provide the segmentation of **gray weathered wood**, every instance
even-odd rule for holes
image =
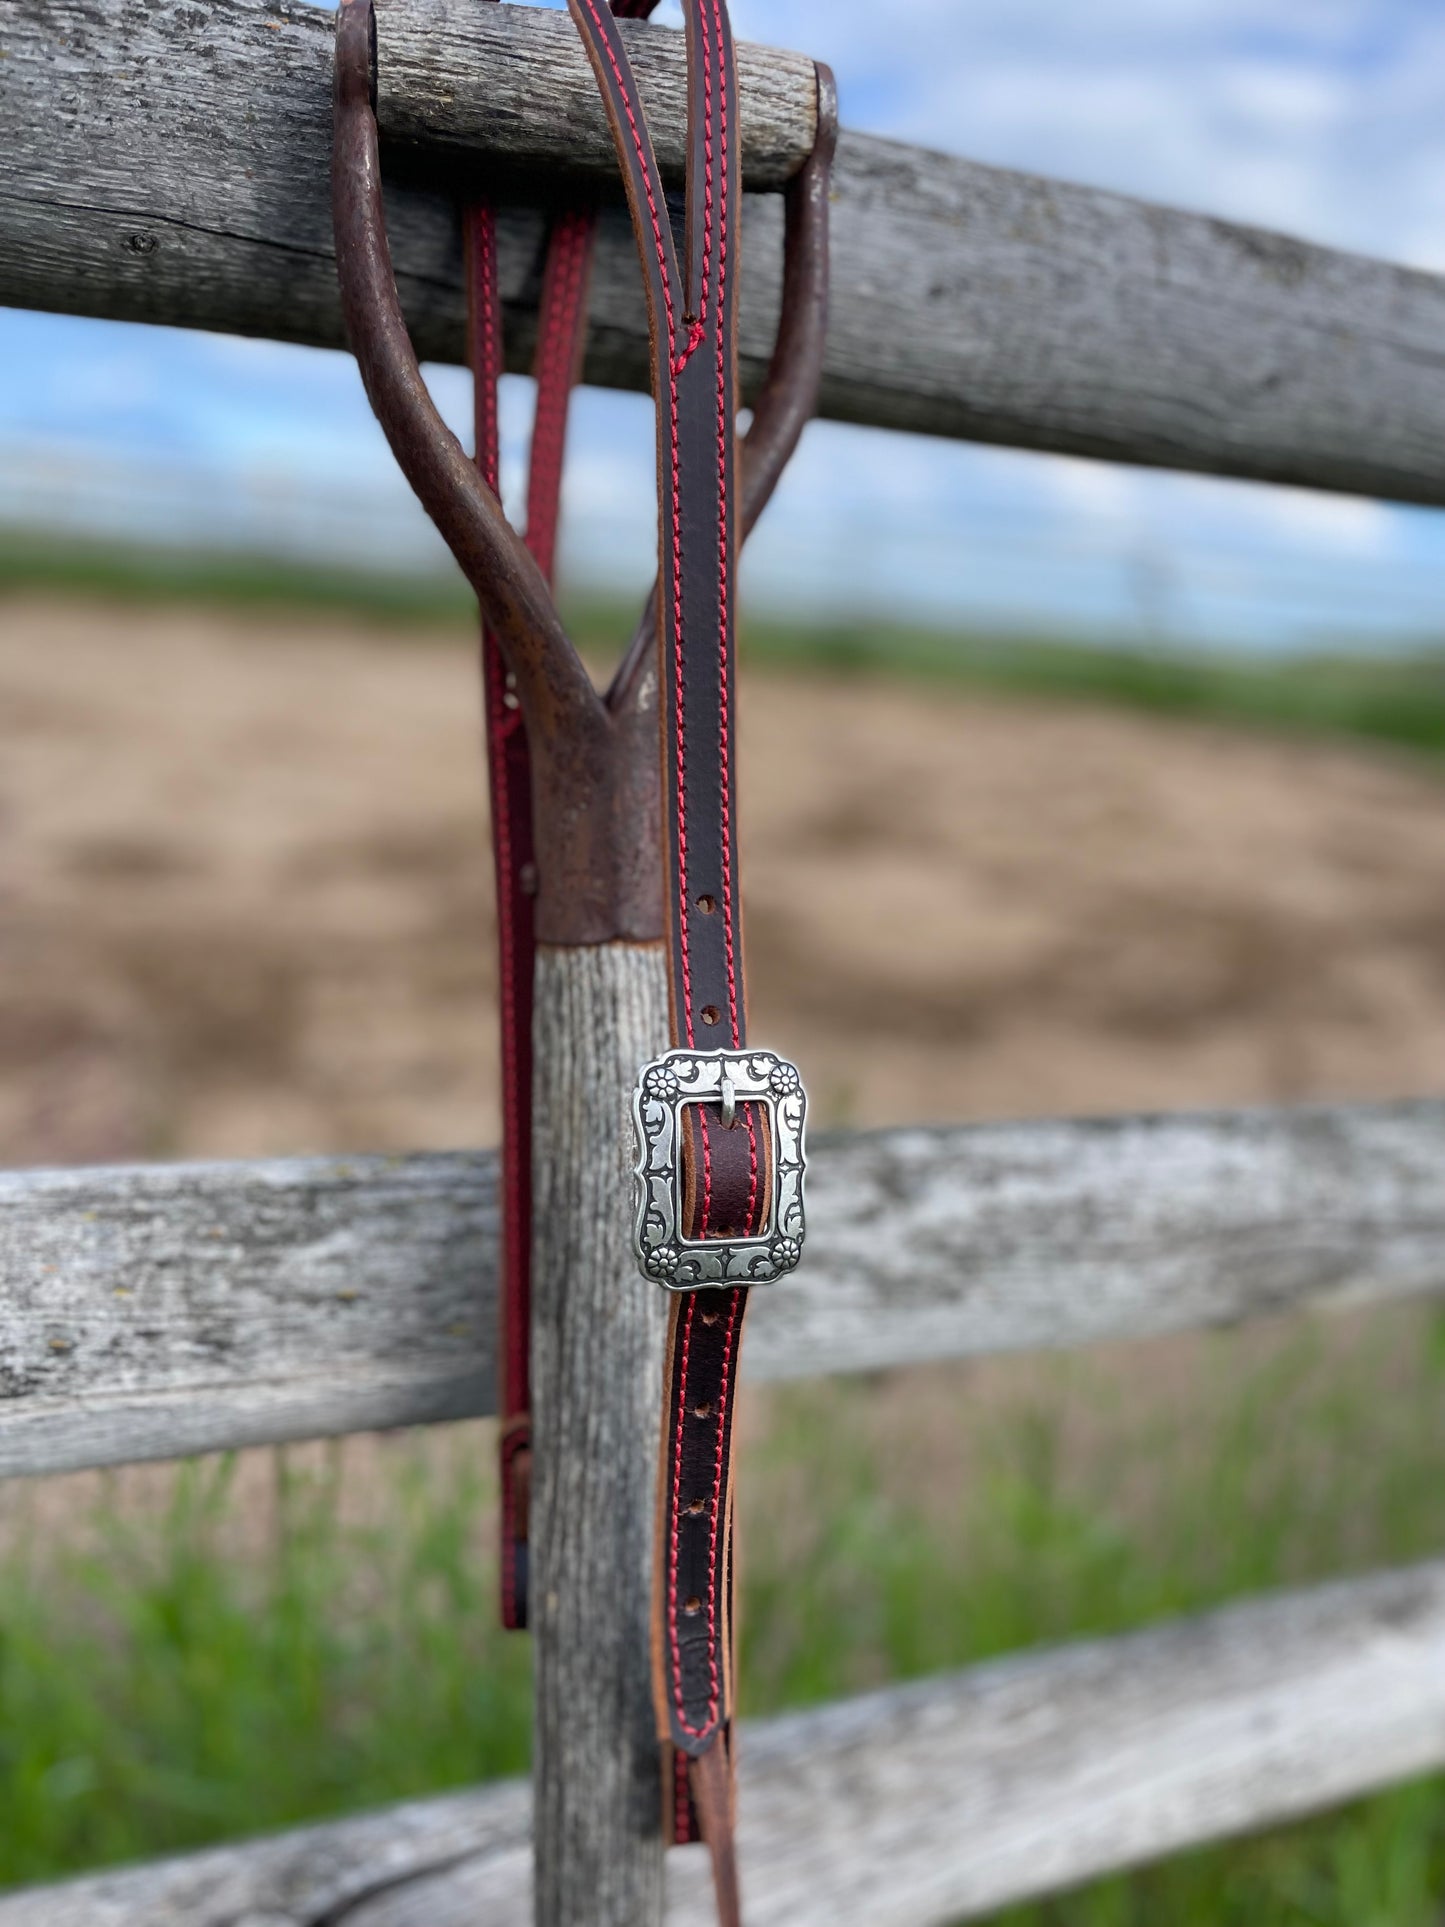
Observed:
[[[415,146],[433,171],[484,164],[530,175],[540,168],[612,184],[619,177],[613,139],[577,30],[565,13],[528,12],[519,22],[511,6],[478,7],[465,0],[381,0],[377,18],[377,112],[390,140]],[[746,188],[778,189],[800,168],[815,139],[817,93],[813,64],[805,55],[739,44],[739,133]],[[665,180],[680,184],[685,167],[686,69],[683,34],[625,21],[621,26]]]
[[[3,1927],[324,1927],[359,1927],[368,1894],[381,1894],[409,1879],[425,1880],[439,1869],[464,1862],[476,1878],[481,1907],[473,1927],[510,1927],[529,1918],[523,1900],[531,1885],[531,1802],[525,1782],[510,1781],[435,1799],[382,1809],[363,1816],[0,1898]]]
[[[534,1426],[530,1623],[534,1632],[535,1702],[533,1765],[536,1811],[536,1927],[654,1927],[661,1919],[661,1793],[651,1687],[651,1589],[665,1301],[639,1279],[631,1248],[631,1132],[628,1103],[638,1067],[668,1045],[668,993],[662,947],[620,943],[540,950],[536,970],[532,1390]]]
[[[1295,1818],[1445,1764],[1445,1563],[1247,1603],[1128,1637],[1026,1654],[742,1730],[740,1848],[749,1927],[938,1927],[1177,1850]],[[204,1927],[221,1920],[277,1927],[518,1927],[529,1918],[526,1811],[519,1787],[491,1789],[0,1900],[0,1927]],[[671,1858],[668,1919],[676,1927],[713,1927],[705,1868],[692,1850]]]
[[[822,401],[823,413],[876,425],[1439,503],[1445,499],[1445,279],[1198,216],[845,132],[839,148],[834,207],[835,304]],[[339,345],[342,336],[333,265],[327,183],[331,15],[293,0],[8,0],[0,31],[0,302]],[[435,32],[422,0],[378,0],[387,65],[409,75],[404,99],[394,71],[380,82],[393,128],[426,138],[452,154],[461,139],[511,140],[518,128],[554,152],[558,123],[594,127],[591,92],[551,92],[544,126],[527,112],[536,64],[519,50],[551,47],[563,24],[528,9],[451,7]],[[463,305],[457,221],[446,199],[410,186],[390,201],[400,287],[423,358],[462,359]],[[587,378],[608,385],[646,386],[645,323],[631,236],[620,210],[610,211],[599,250]],[[750,198],[745,219],[742,347],[745,378],[755,380],[775,324],[779,211],[776,197]],[[512,367],[528,365],[538,276],[538,217],[516,214],[503,221],[501,263]],[[758,95],[783,149],[797,104],[785,62]],[[484,31],[520,52],[469,74],[467,50]],[[489,116],[477,105],[494,84],[509,91]]]
[[[0,1474],[56,1470],[460,1416],[493,1409],[492,1350],[495,1321],[495,1164],[490,1155],[480,1162],[428,1157],[9,1173],[0,1184]]]
[[[1445,1104],[1431,1103],[915,1129],[821,1139],[811,1149],[811,1239],[802,1269],[783,1289],[755,1293],[742,1365],[749,1378],[786,1378],[985,1353],[1143,1337],[1308,1307],[1336,1307],[1445,1290]],[[487,1413],[493,1409],[495,1166],[490,1153],[0,1174],[0,1474],[50,1471]]]

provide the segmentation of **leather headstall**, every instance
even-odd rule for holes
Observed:
[[[334,202],[343,309],[368,394],[401,465],[479,595],[498,914],[503,1130],[500,1403],[503,1623],[527,1622],[533,969],[538,942],[667,937],[672,1048],[640,1070],[631,1106],[638,1149],[634,1215],[639,1270],[671,1293],[659,1482],[653,1667],[668,1839],[707,1840],[723,1927],[741,1919],[733,1839],[732,1424],[747,1292],[790,1271],[801,1255],[804,1096],[796,1068],[773,1052],[748,1045],[738,878],[734,640],[737,557],[816,406],[826,326],[829,179],[837,118],[831,74],[819,65],[816,146],[786,188],[782,312],[773,356],[740,444],[736,345],[742,201],[736,68],[726,0],[685,0],[688,122],[681,220],[664,189],[619,20],[650,15],[654,0],[568,0],[607,110],[635,232],[648,306],[656,419],[660,567],[656,584],[609,689],[600,696],[565,638],[551,598],[569,398],[582,367],[597,207],[581,202],[552,212],[547,226],[534,362],[536,394],[524,538],[512,531],[499,504],[498,390],[504,335],[495,209],[483,200],[464,209],[469,353],[474,376],[475,458],[468,457],[439,418],[421,379],[396,292],[381,203],[371,0],[342,0],[337,34]]]

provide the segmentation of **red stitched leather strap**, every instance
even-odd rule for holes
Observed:
[[[532,1001],[535,956],[534,899],[536,875],[528,737],[497,638],[483,626],[482,663],[497,900],[500,1057],[503,1120],[498,1400],[500,1417],[501,1610],[504,1627],[518,1630],[527,1624],[528,1522],[530,1490],[530,1350]],[[553,577],[568,406],[585,338],[586,301],[596,222],[593,209],[557,214],[549,229],[534,369],[537,389],[528,488],[526,541],[549,583]],[[469,210],[466,224],[468,303],[477,463],[493,492],[499,492],[498,381],[501,370],[501,320],[494,211],[484,204]]]
[[[736,84],[725,0],[687,0],[689,115],[685,240],[681,265],[640,101],[619,31],[598,0],[569,0],[607,104],[637,232],[654,342],[661,550],[658,621],[672,1032],[680,1046],[741,1048],[745,1040],[734,779],[735,367],[739,195]],[[692,1838],[699,1819],[713,1854],[720,1914],[727,1921],[738,1913],[731,1817],[731,1438],[746,1289],[704,1291],[675,1299],[670,1321],[660,1492],[655,1676],[660,1732],[671,1753],[667,1806],[674,1838]],[[690,1236],[754,1231],[765,1212],[767,1145],[758,1107],[743,1104],[729,1126],[716,1107],[690,1110],[685,1133]],[[686,1782],[676,1769],[680,1758],[692,1763]]]
[[[652,656],[659,672],[673,1040],[682,1046],[743,1048],[745,1041],[733,761],[733,617],[736,552],[791,453],[815,399],[826,314],[826,208],[833,121],[831,81],[820,69],[818,149],[789,190],[784,315],[772,367],[755,411],[741,502],[735,473],[738,127],[733,51],[725,0],[688,0],[689,150],[682,264],[616,17],[645,17],[657,0],[571,0],[613,124],[639,241],[655,345],[661,563],[656,595],[618,682]],[[696,1292],[674,1300],[668,1344],[657,1588],[656,1689],[670,1839],[708,1839],[723,1927],[740,1918],[732,1825],[732,1426],[746,1290]],[[495,637],[483,637],[498,892],[504,1122],[501,1392],[504,1621],[521,1626],[526,1620],[530,1275],[531,995],[533,965],[531,775],[526,736]],[[585,210],[555,216],[548,238],[536,361],[538,390],[528,495],[528,544],[547,577],[552,575],[568,400],[580,361],[595,217]],[[684,1122],[688,1236],[740,1237],[763,1231],[773,1188],[764,1108],[744,1102],[728,1122],[717,1105],[691,1108]],[[478,463],[497,488],[496,396],[501,334],[494,221],[486,207],[469,216],[469,281]]]

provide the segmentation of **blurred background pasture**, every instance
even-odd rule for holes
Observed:
[[[743,801],[754,1027],[805,1064],[824,1125],[1434,1093],[1445,1087],[1445,522],[1426,511],[814,425],[745,567]],[[11,1165],[493,1143],[497,1131],[490,867],[471,616],[463,588],[395,473],[347,358],[268,344],[0,311],[0,1159]],[[752,1712],[800,1704],[1042,1641],[1116,1630],[1260,1589],[1438,1553],[1445,1542],[1445,1314],[1414,1308],[1121,1349],[754,1393],[743,1416],[744,1688]],[[0,1881],[34,1880],[522,1769],[528,1750],[527,1646],[495,1631],[491,1428],[472,1426],[4,1487],[0,1512]],[[997,162],[1151,195],[1433,268],[1445,267],[1445,21],[1421,0],[1102,0],[1084,16],[1051,0],[919,0],[902,14],[849,0],[733,0],[737,30],[831,59],[850,122]],[[1193,1855],[1007,1916],[1012,1927],[1141,1927],[1147,1922],[1439,1927],[1445,1879],[1445,1785],[1434,1779],[1284,1832]],[[652,571],[650,411],[639,397],[583,393],[571,442],[562,572],[573,629],[600,662],[617,643]],[[527,384],[505,383],[505,485],[515,499],[527,440]],[[433,370],[438,398],[459,428],[469,407],[464,375]]]

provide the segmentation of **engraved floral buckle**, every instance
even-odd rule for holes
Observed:
[[[636,1142],[634,1251],[643,1274],[673,1292],[770,1282],[792,1270],[799,1262],[805,1231],[803,1202],[805,1095],[797,1069],[791,1062],[767,1050],[701,1051],[676,1048],[643,1066],[631,1100]],[[740,1103],[764,1104],[770,1121],[772,1193],[763,1231],[747,1237],[688,1238],[683,1232],[682,1113],[689,1105],[718,1104],[727,1123]]]

